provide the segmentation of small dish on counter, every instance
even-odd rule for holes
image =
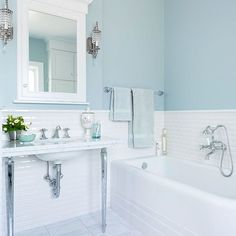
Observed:
[[[36,136],[36,134],[21,134],[18,139],[19,139],[20,142],[28,142],[26,143],[33,142],[35,140]]]

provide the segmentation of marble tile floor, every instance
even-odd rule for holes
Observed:
[[[16,236],[143,236],[143,234],[139,232],[129,225],[118,215],[113,211],[109,209],[107,213],[107,230],[104,235],[101,231],[101,216],[100,212],[95,213],[82,216],[53,224],[42,227],[29,230],[17,233],[16,232]]]

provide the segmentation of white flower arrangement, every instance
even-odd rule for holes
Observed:
[[[24,131],[28,130],[28,126],[25,124],[24,119],[22,116],[16,117],[11,116],[13,115],[9,115],[7,119],[5,124],[2,125],[2,129],[5,133],[13,131]]]

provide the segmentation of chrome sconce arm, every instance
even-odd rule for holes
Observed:
[[[98,23],[97,21],[96,24],[92,32],[92,33],[91,37],[88,37],[87,40],[87,52],[92,55],[94,59],[96,59],[98,54],[99,49],[100,51],[100,45],[99,47],[101,40],[101,30],[99,30]]]

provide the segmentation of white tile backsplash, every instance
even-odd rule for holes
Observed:
[[[15,228],[16,232],[30,229],[66,220],[96,211],[100,209],[101,201],[100,191],[101,187],[100,162],[99,151],[86,151],[80,152],[80,158],[62,163],[62,171],[64,176],[61,182],[61,195],[59,199],[52,199],[51,194],[51,190],[46,182],[43,178],[46,173],[46,163],[41,161],[34,157],[24,157],[18,158],[15,162]],[[63,128],[67,127],[71,129],[70,132],[71,137],[81,137],[83,134],[83,130],[80,124],[80,119],[81,111],[73,110],[66,111],[26,110],[10,110],[0,112],[2,122],[8,114],[19,115],[25,116],[25,122],[33,122],[32,131],[37,133],[37,138],[40,138],[39,128],[46,128],[50,131],[46,134],[51,137],[54,128],[59,124]],[[131,149],[127,147],[128,133],[128,122],[110,122],[107,111],[95,111],[96,115],[96,120],[100,120],[102,125],[102,135],[104,136],[122,139],[125,143],[113,148],[108,148],[109,164],[112,160],[151,155],[155,154],[155,148],[145,149]],[[155,136],[157,140],[160,140],[161,131],[164,126],[164,112],[155,112]],[[0,173],[2,173],[0,177],[1,188],[4,188],[2,167],[0,164]],[[5,206],[1,190],[0,192],[0,199],[1,209]],[[0,140],[6,140],[8,136],[0,134]],[[4,222],[1,219],[0,227],[3,233]],[[4,218],[1,211],[0,212],[0,219]],[[108,181],[110,178],[109,169],[108,171]],[[107,189],[109,194],[110,188]]]

